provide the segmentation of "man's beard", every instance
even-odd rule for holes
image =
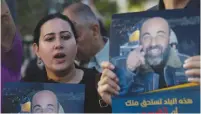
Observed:
[[[147,49],[145,53],[146,53],[145,56],[145,58],[147,62],[150,66],[154,66],[152,67],[163,65],[161,64],[165,63],[167,56],[169,52],[169,48],[167,46],[164,51],[163,53],[163,47],[161,45],[157,45],[152,47],[151,46],[148,48]],[[154,49],[158,49],[160,52],[159,56],[158,54],[157,56],[152,54],[151,50],[153,50]]]

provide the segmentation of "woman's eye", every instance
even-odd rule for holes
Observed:
[[[48,37],[50,38],[46,38],[45,41],[49,41],[49,42],[55,39],[53,38],[55,37]]]
[[[71,38],[71,36],[69,35],[64,35],[60,37],[63,38],[61,39],[67,40]]]

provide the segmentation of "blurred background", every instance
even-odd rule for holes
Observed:
[[[108,36],[109,34],[110,27],[112,16],[113,14],[118,13],[135,12],[144,11],[158,4],[159,0],[6,0],[10,9],[16,25],[22,36],[24,51],[23,63],[21,71],[23,77],[26,70],[29,63],[30,65],[30,61],[34,59],[35,55],[32,50],[32,44],[33,38],[32,34],[35,27],[38,21],[44,16],[48,14],[53,13],[60,11],[62,11],[62,8],[63,4],[71,4],[75,2],[81,2],[86,4],[90,6],[90,7],[96,15],[98,19],[102,22],[104,30],[104,35]]]

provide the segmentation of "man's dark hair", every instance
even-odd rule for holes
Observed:
[[[35,42],[38,46],[39,45],[39,41],[41,30],[42,25],[48,21],[53,19],[58,18],[68,22],[70,26],[75,37],[75,40],[77,38],[77,34],[76,33],[75,28],[72,22],[67,16],[63,15],[60,13],[54,13],[56,14],[51,14],[44,17],[39,21],[34,31],[33,37],[34,35],[34,44]]]
[[[78,17],[79,20],[80,18],[80,21],[84,21],[84,23],[97,23],[98,25],[98,20],[97,18],[89,6],[82,3],[75,3],[70,5],[68,4],[63,6],[63,13],[65,9],[70,9],[70,11]]]

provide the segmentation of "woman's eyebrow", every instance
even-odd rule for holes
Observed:
[[[44,36],[44,37],[50,35],[54,35],[56,33],[51,32],[53,33],[48,33],[45,35]]]
[[[68,32],[66,33],[71,33],[68,31],[61,31],[60,34],[64,33]]]

